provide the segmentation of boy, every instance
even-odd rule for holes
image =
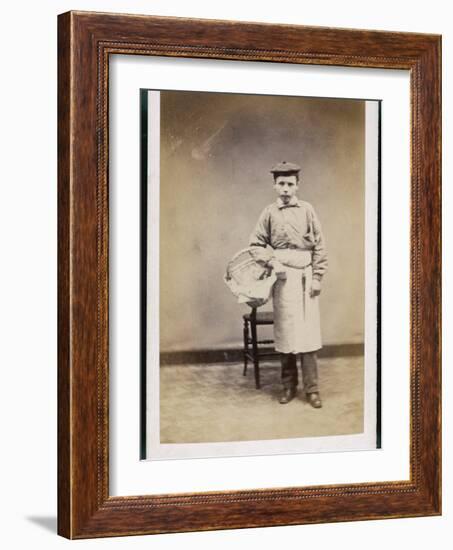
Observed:
[[[327,256],[321,227],[313,207],[307,202],[298,199],[299,175],[301,168],[297,165],[284,161],[271,168],[274,180],[274,188],[277,194],[276,202],[266,207],[262,213],[252,234],[249,243],[251,247],[262,247],[256,250],[256,259],[267,257],[270,246],[271,259],[266,261],[275,271],[277,279],[273,289],[274,329],[275,349],[281,353],[281,374],[283,389],[279,400],[280,404],[286,404],[295,397],[298,383],[297,354],[301,354],[302,377],[307,401],[315,408],[320,408],[322,404],[319,393],[316,351],[322,347],[321,340],[318,299],[321,289],[322,278],[327,269]],[[267,249],[265,254],[263,248]]]

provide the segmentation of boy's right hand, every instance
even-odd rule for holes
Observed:
[[[278,260],[274,259],[269,262],[269,264],[273,269],[278,279],[285,280],[287,277],[286,271],[283,265]]]

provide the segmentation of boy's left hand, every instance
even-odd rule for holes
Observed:
[[[310,292],[310,297],[315,297],[320,295],[321,291],[321,284],[319,280],[317,279],[313,279],[312,282]]]

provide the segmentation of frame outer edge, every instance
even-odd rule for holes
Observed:
[[[67,538],[71,538],[71,517],[72,513],[71,498],[72,489],[71,478],[71,439],[72,433],[70,416],[71,392],[70,377],[70,349],[71,345],[70,332],[70,174],[71,152],[71,61],[70,57],[71,13],[66,13],[58,16],[58,498],[58,518],[57,533]]]
[[[98,126],[98,109],[97,98],[94,92],[98,85],[98,68],[96,35],[88,21],[84,22],[71,11],[71,72],[72,76],[71,121],[71,213],[71,239],[70,243],[71,273],[71,436],[72,486],[71,499],[71,538],[79,537],[99,508],[103,500],[102,485],[107,483],[102,466],[105,450],[99,437],[99,425],[108,396],[99,391],[103,375],[108,381],[108,358],[102,353],[108,337],[108,326],[101,322],[108,307],[107,286],[104,290],[100,286],[103,275],[107,275],[106,267],[101,262],[100,252],[103,245],[100,229],[108,226],[108,219],[99,219],[100,206],[106,191],[99,182],[102,159],[99,154],[103,132]]]
[[[100,470],[100,459],[105,451],[99,445],[97,427],[103,400],[97,390],[99,384],[97,367],[102,336],[99,332],[100,305],[106,297],[99,295],[99,254],[98,185],[92,185],[98,178],[99,159],[96,97],[92,92],[97,87],[97,67],[96,42],[91,28],[71,11],[59,16],[58,26],[59,34],[59,135],[59,263],[59,422],[58,533],[67,538],[79,538],[104,499],[99,489],[104,479]]]
[[[441,410],[442,404],[441,381],[441,162],[441,36],[422,59],[423,75],[423,83],[421,95],[421,115],[424,132],[421,136],[420,149],[424,162],[419,185],[424,197],[420,200],[421,214],[421,227],[423,235],[420,239],[423,266],[421,270],[424,284],[421,289],[423,309],[420,335],[424,345],[422,349],[422,371],[429,370],[429,378],[423,371],[423,376],[426,380],[424,391],[425,413],[422,417],[424,438],[423,445],[423,462],[426,466],[424,482],[435,513],[441,515],[441,494],[442,490],[441,465],[442,454],[441,427]]]
[[[442,450],[442,348],[443,344],[442,339],[442,36],[438,36],[437,49],[438,57],[437,61],[438,79],[438,86],[439,118],[438,129],[437,156],[436,160],[439,173],[438,175],[439,195],[439,251],[440,255],[439,262],[439,290],[438,295],[439,305],[439,309],[437,321],[439,326],[439,333],[438,370],[439,388],[438,421],[438,429],[439,433],[438,440],[438,469],[439,473],[438,486],[438,497],[437,501],[439,514],[442,515],[442,477],[443,473]]]

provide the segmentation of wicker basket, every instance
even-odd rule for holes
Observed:
[[[269,300],[276,277],[274,272],[267,262],[272,255],[264,249],[259,249],[254,247],[250,247],[242,250],[235,254],[228,264],[224,278],[225,282],[232,292],[238,299],[238,303],[246,303],[251,307],[259,307],[265,304]]]

